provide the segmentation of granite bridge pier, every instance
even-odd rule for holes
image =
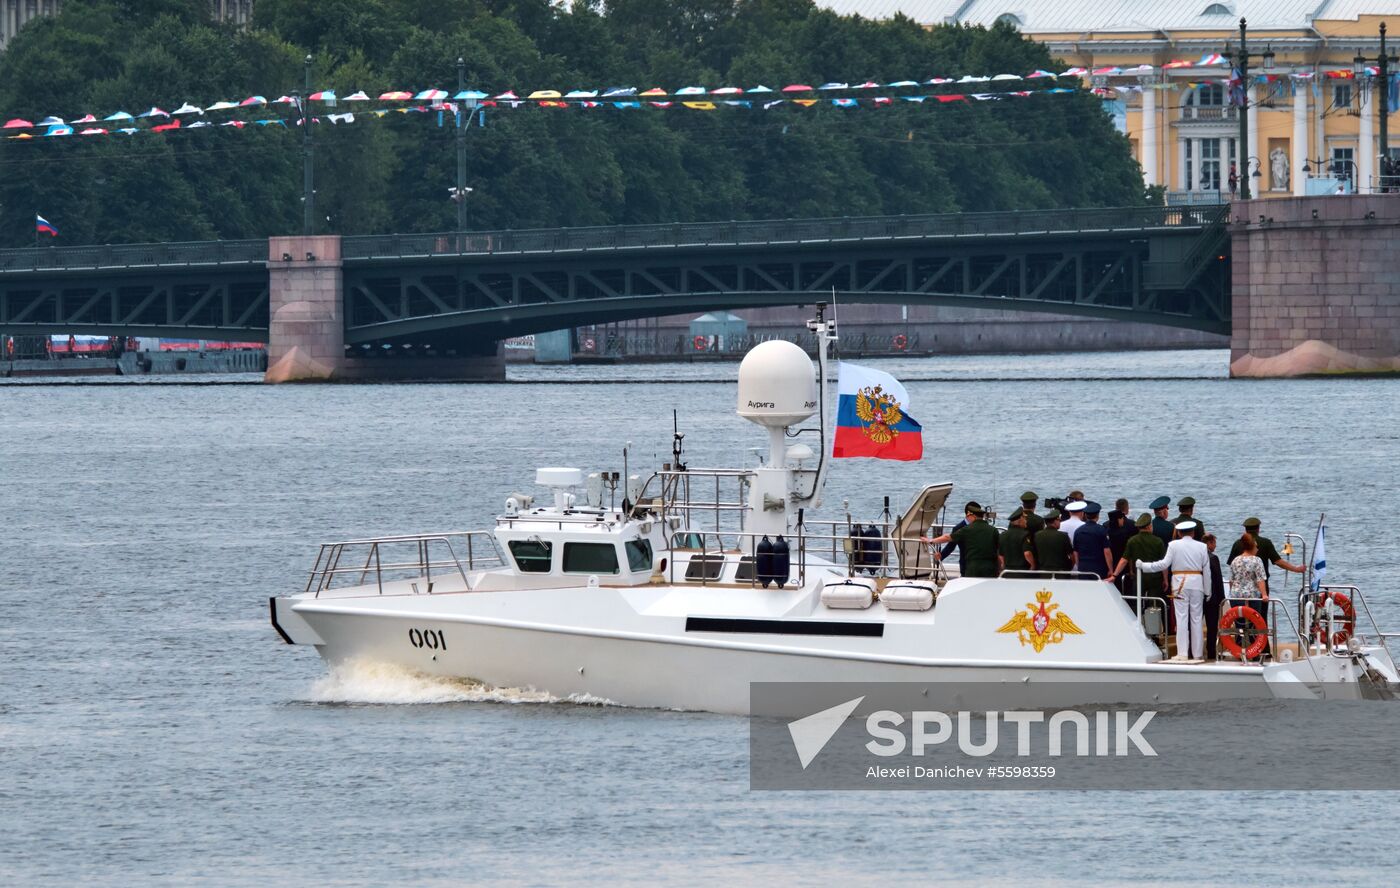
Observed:
[[[848,302],[971,307],[1141,322],[1231,336],[1233,376],[1400,371],[1400,195],[1279,199],[1208,206],[1150,207],[362,236],[273,237],[267,240],[0,250],[0,334],[67,333],[263,341],[269,344],[268,382],[417,379],[491,379],[503,376],[500,342],[509,337],[585,325],[712,310],[807,304],[833,297]]]

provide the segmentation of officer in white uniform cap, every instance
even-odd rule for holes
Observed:
[[[1173,587],[1171,591],[1176,622],[1177,660],[1187,660],[1188,643],[1190,652],[1189,659],[1201,661],[1204,647],[1203,622],[1204,603],[1210,592],[1210,570],[1209,551],[1206,544],[1193,538],[1196,522],[1188,520],[1175,525],[1176,538],[1169,544],[1165,558],[1152,562],[1137,561],[1137,568],[1141,571],[1153,573],[1170,570]]]
[[[1064,508],[1071,516],[1062,522],[1060,530],[1068,535],[1072,544],[1076,530],[1084,524],[1083,517],[1084,511],[1087,507],[1087,502],[1082,500],[1076,500],[1066,504]]]

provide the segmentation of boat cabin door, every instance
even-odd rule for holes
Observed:
[[[942,523],[945,506],[953,488],[952,483],[943,483],[926,487],[916,498],[896,524],[893,542],[896,550],[901,577],[906,579],[927,578],[934,574],[934,566],[927,546],[920,542],[920,538],[940,535],[943,531]]]

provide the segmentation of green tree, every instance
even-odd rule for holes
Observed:
[[[0,115],[34,120],[145,109],[295,93],[303,86],[302,58],[311,53],[315,86],[339,92],[456,88],[456,59],[463,58],[469,85],[487,90],[706,86],[875,81],[1056,68],[1048,50],[1007,26],[926,28],[903,16],[877,22],[816,7],[811,0],[577,0],[568,7],[546,0],[259,0],[252,28],[238,29],[210,22],[204,0],[70,0],[59,15],[26,26],[0,58]],[[781,95],[733,97],[753,107],[716,109],[484,107],[468,132],[468,223],[475,228],[552,226],[1137,204],[1146,200],[1139,169],[1098,99],[1085,92],[948,103],[867,102],[886,90],[865,91],[861,108],[783,104],[761,107]],[[64,243],[254,237],[300,229],[302,132],[295,109],[283,105],[183,118],[170,133],[0,140],[0,241],[21,245],[33,238],[31,212],[42,211],[62,227]],[[313,106],[318,214],[325,229],[345,233],[445,230],[456,225],[454,114],[369,103]],[[1012,81],[1011,90],[1044,86]]]

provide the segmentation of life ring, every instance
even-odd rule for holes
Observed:
[[[590,337],[583,339],[582,344],[583,349],[589,351],[593,350],[595,347],[595,340]]]
[[[1221,616],[1219,627],[1218,642],[1231,656],[1237,659],[1253,660],[1261,655],[1268,643],[1267,624],[1263,616],[1254,608],[1246,606],[1234,606]],[[1238,640],[1231,634],[1226,634],[1233,631],[1235,622],[1240,619],[1245,619],[1257,630],[1252,643],[1243,652]]]
[[[1339,592],[1329,591],[1323,593],[1318,599],[1315,608],[1311,630],[1312,636],[1316,641],[1326,643],[1326,626],[1321,612],[1329,600],[1341,609],[1344,618],[1340,621],[1341,628],[1333,632],[1331,644],[1335,647],[1343,644],[1353,635],[1355,628],[1355,614],[1354,607],[1349,597]],[[1339,625],[1334,621],[1333,626]]]
[[[892,344],[895,349],[902,351],[906,349],[908,342],[907,338],[903,333],[894,335],[892,340]]]
[[[707,347],[708,343],[707,337],[700,335],[696,335],[693,340],[693,345],[696,350],[703,350]]]

